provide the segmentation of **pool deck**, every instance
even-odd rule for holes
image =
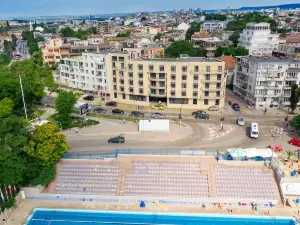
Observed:
[[[0,220],[0,225],[23,225],[29,214],[32,209],[37,208],[59,208],[72,209],[95,210],[125,211],[150,212],[163,212],[174,213],[178,212],[185,213],[207,213],[230,214],[239,214],[256,215],[257,213],[250,209],[236,208],[225,208],[221,209],[217,207],[218,206],[204,209],[198,206],[169,206],[157,204],[147,204],[145,208],[140,208],[138,204],[112,204],[90,203],[66,202],[45,201],[23,200],[17,208],[11,215],[9,219],[4,223]],[[297,216],[295,211],[293,212],[291,208],[278,208],[266,209],[262,208],[258,210],[258,215],[265,216],[287,216],[291,217],[293,216]]]

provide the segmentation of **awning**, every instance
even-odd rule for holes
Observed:
[[[239,148],[235,148],[233,149],[228,149],[225,151],[233,157],[233,158],[242,157],[252,158],[256,157],[269,158],[273,156],[273,157],[277,157],[276,153],[272,152],[272,150],[268,148],[266,149],[259,149],[253,148],[245,149]]]

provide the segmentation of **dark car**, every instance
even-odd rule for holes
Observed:
[[[192,112],[193,117],[194,116],[195,116],[200,113],[205,113],[207,112],[200,110],[196,110],[198,111]]]
[[[124,114],[124,111],[119,109],[113,109],[112,112],[114,114]]]
[[[107,110],[103,108],[94,108],[92,111],[92,112],[97,113],[99,113],[106,114]]]
[[[117,106],[117,102],[113,101],[109,101],[111,102],[107,102],[106,105],[107,106],[116,107]]]
[[[108,141],[108,143],[125,143],[125,138],[122,136],[118,136],[116,137],[110,138]]]
[[[165,119],[166,117],[160,113],[154,113],[151,115],[151,119]]]
[[[144,117],[144,113],[141,113],[137,111],[132,111],[130,115],[133,117]]]
[[[83,99],[87,101],[93,101],[94,99],[95,98],[91,95],[87,95],[89,96],[85,96]]]
[[[235,102],[232,106],[233,110],[238,111],[240,111],[240,106],[236,103]]]
[[[208,120],[209,118],[209,114],[205,113],[199,113],[195,115],[195,119],[204,119]]]

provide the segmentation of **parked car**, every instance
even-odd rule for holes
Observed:
[[[143,113],[136,111],[132,111],[130,115],[133,117],[144,117],[144,113]]]
[[[124,137],[120,135],[121,136],[114,137],[109,139],[108,142],[109,143],[125,143],[125,138]]]
[[[218,111],[219,110],[219,106],[215,105],[210,107],[207,109],[210,111]]]
[[[291,144],[295,146],[300,147],[300,139],[298,138],[292,138],[289,142],[289,144]]]
[[[244,126],[245,125],[245,121],[244,117],[238,117],[237,122],[238,125],[240,126]]]
[[[122,114],[123,116],[124,112],[125,111],[118,109],[113,109],[112,112],[114,114]]]
[[[202,110],[199,110],[191,113],[193,114],[191,115],[196,116],[196,114],[202,113],[206,113],[206,112]]]
[[[198,113],[195,115],[195,119],[204,119],[208,120],[209,118],[209,114],[205,113]]]
[[[153,104],[152,109],[161,110],[165,109],[164,108],[164,106],[162,105],[154,105]]]
[[[284,148],[280,145],[275,145],[271,144],[267,147],[269,148],[275,152],[281,152],[283,149]]]
[[[83,99],[87,101],[93,101],[94,99],[95,98],[91,95],[87,95],[89,96],[85,96]]]
[[[113,107],[117,107],[117,102],[113,101],[109,101],[111,102],[107,102],[106,105],[107,106]]]
[[[151,116],[152,119],[164,119],[167,118],[163,115],[159,113],[153,113]]]
[[[107,112],[107,110],[103,108],[95,108],[91,111],[95,113],[99,113],[106,114]]]
[[[240,106],[236,103],[232,104],[232,106],[233,110],[238,111],[240,111]]]

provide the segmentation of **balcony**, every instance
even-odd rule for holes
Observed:
[[[297,77],[287,76],[285,79],[285,80],[290,81],[296,81],[297,79]]]
[[[278,86],[276,85],[270,85],[272,86],[267,86],[264,88],[269,89],[278,89]]]

